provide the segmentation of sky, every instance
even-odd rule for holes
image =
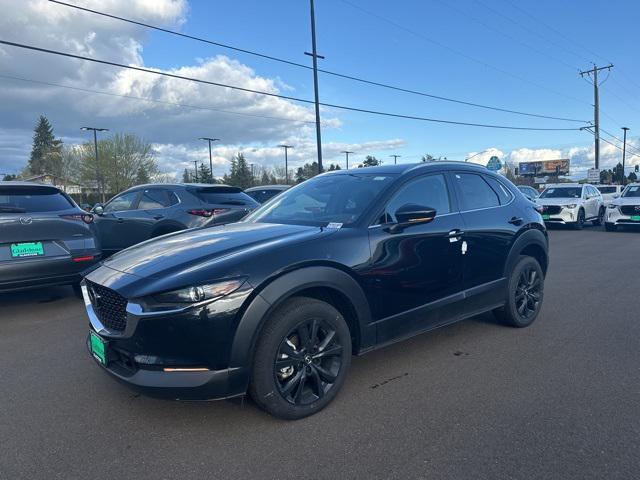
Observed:
[[[343,149],[356,152],[350,156],[352,166],[371,154],[391,163],[390,155],[400,155],[399,162],[418,162],[423,154],[484,163],[494,154],[509,162],[570,158],[574,177],[584,176],[593,163],[593,135],[578,129],[593,119],[593,88],[578,72],[594,65],[615,65],[600,90],[602,138],[614,144],[601,143],[601,167],[610,168],[621,160],[620,141],[623,126],[629,127],[627,166],[640,163],[640,68],[636,30],[640,14],[640,2],[612,0],[605,6],[592,0],[522,2],[518,0],[316,0],[317,43],[321,69],[438,96],[538,115],[579,120],[569,121],[519,115],[454,103],[362,83],[321,73],[319,78],[320,100],[325,103],[418,117],[469,123],[572,130],[544,131],[484,128],[383,116],[321,107],[324,162],[344,165]],[[162,172],[177,177],[195,161],[208,161],[208,145],[197,137],[221,138],[214,145],[214,174],[225,174],[232,156],[241,150],[251,164],[282,167],[285,158],[278,144],[294,145],[288,156],[292,168],[314,160],[316,155],[313,105],[0,45],[0,173],[19,173],[27,163],[36,118],[43,113],[66,144],[81,143],[89,138],[79,127],[86,125],[109,128],[111,132],[134,133],[152,143]],[[313,79],[311,70],[148,29],[43,0],[0,0],[0,39],[312,101]],[[305,0],[257,1],[183,0],[67,0],[71,3],[310,66],[309,2]]]

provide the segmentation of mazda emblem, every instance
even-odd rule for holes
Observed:
[[[640,211],[640,204],[639,206],[635,206],[635,209],[636,211]]]
[[[28,225],[32,223],[33,219],[30,217],[21,217],[20,219],[20,223],[24,225]]]

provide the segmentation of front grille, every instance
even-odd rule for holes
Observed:
[[[553,215],[558,214],[562,211],[560,206],[546,205],[544,206],[543,207],[543,213]]]
[[[87,281],[88,292],[94,310],[101,323],[109,330],[121,332],[125,330],[127,322],[127,317],[126,310],[127,300],[115,291],[101,285]]]
[[[620,207],[621,212],[626,215],[640,215],[640,205],[625,205]]]

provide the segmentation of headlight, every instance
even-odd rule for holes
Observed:
[[[566,205],[562,208],[569,209],[575,209],[577,206],[577,204],[568,204],[570,205]]]
[[[609,204],[608,203],[607,208],[612,209],[614,209],[618,207],[618,205],[614,204]]]

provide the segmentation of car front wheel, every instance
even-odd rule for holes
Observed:
[[[604,208],[600,208],[597,219],[592,222],[594,226],[599,226],[603,224],[604,220],[605,213],[605,209]]]
[[[579,230],[583,229],[585,221],[585,213],[583,209],[579,209],[577,219],[574,225],[575,230]]]
[[[252,367],[249,393],[259,406],[275,417],[293,420],[311,415],[319,411],[332,401],[342,386],[351,361],[351,334],[341,313],[328,303],[309,297],[295,297],[289,300],[270,315],[258,340]]]
[[[498,319],[509,325],[520,328],[529,326],[534,322],[538,315],[542,305],[544,289],[544,275],[541,266],[535,258],[527,256],[521,256],[513,269],[508,281],[507,292],[507,301],[504,307],[497,309],[494,313]]]

